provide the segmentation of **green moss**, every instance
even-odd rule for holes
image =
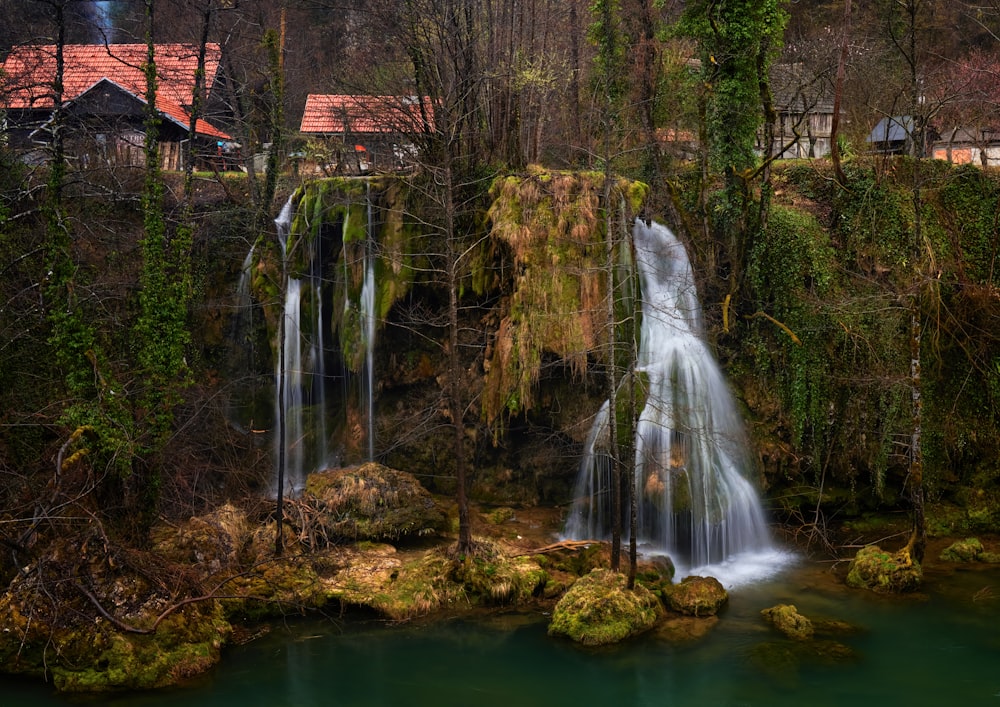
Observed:
[[[328,594],[312,564],[303,558],[268,559],[257,564],[250,570],[234,578],[227,586],[232,588],[233,594],[243,598],[226,599],[221,601],[229,617],[256,620],[271,616],[280,616],[292,613],[301,613],[307,609],[321,608],[328,601]]]
[[[865,588],[878,593],[901,593],[916,590],[922,582],[922,569],[919,563],[913,561],[906,550],[892,554],[873,545],[862,548],[851,562],[847,577],[847,585],[858,588]]]
[[[956,541],[942,551],[940,555],[940,559],[945,561],[963,563],[973,562],[979,560],[984,551],[984,549],[979,539],[974,537]]]
[[[719,581],[713,577],[690,576],[685,578],[679,583],[665,588],[665,598],[667,606],[673,610],[686,615],[698,617],[714,616],[728,601],[728,593]]]
[[[605,301],[608,269],[604,212],[614,210],[616,222],[627,230],[649,188],[623,179],[614,184],[610,204],[602,204],[603,174],[535,171],[523,176],[498,178],[490,188],[493,201],[488,212],[492,240],[503,244],[513,258],[513,278],[509,309],[502,320],[487,372],[482,411],[488,423],[498,422],[503,414],[515,414],[533,409],[535,390],[544,356],[551,354],[565,362],[575,376],[585,376],[589,356],[598,354],[604,343],[601,334],[608,316]],[[627,267],[628,254],[622,249],[618,254]],[[621,304],[630,314],[631,304]],[[629,240],[623,236],[619,241],[625,245]]]
[[[593,571],[575,582],[556,605],[548,631],[550,635],[564,635],[581,644],[593,646],[615,643],[648,630],[653,627],[662,614],[661,604],[653,593],[641,586],[628,591],[625,576],[619,573],[601,569]]]
[[[390,619],[405,620],[451,606],[479,606],[520,605],[543,593],[549,579],[548,574],[532,559],[526,557],[510,558],[486,540],[475,541],[476,555],[455,558],[445,551],[435,550],[403,564],[389,574],[385,581],[372,581],[369,576],[339,587],[333,595],[345,602],[369,606]]]
[[[183,607],[163,620],[152,634],[123,633],[106,624],[68,626],[37,634],[38,640],[30,640],[22,645],[15,663],[4,662],[4,669],[41,675],[48,672],[57,690],[64,692],[104,692],[122,690],[143,690],[173,685],[183,679],[203,672],[219,662],[221,649],[231,630],[219,602],[205,601]]]
[[[789,637],[798,640],[807,640],[812,638],[814,634],[814,629],[812,621],[800,614],[794,605],[781,604],[762,610],[761,615],[783,633]]]

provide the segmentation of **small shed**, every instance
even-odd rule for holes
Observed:
[[[914,121],[912,116],[892,116],[882,118],[875,126],[866,139],[866,143],[870,144],[873,152],[881,154],[907,154],[913,141]]]
[[[144,147],[145,139],[146,101],[144,96],[138,96],[108,78],[102,78],[76,98],[63,104],[69,130],[67,142],[68,151],[86,161],[95,158],[112,165],[143,165],[145,158]],[[182,107],[161,97],[157,103],[157,111],[161,119],[159,130],[161,165],[164,169],[180,170],[184,167],[182,144],[189,139],[190,116]],[[208,156],[218,151],[212,148],[230,139],[228,134],[200,119],[196,121],[196,139],[202,142],[202,152]]]
[[[833,90],[828,78],[824,73],[816,74],[811,72],[801,63],[773,65],[770,75],[772,96],[776,118],[770,153],[780,158],[819,158],[830,154],[833,119]],[[764,135],[762,130],[758,136],[757,150],[761,153],[765,152]]]
[[[307,98],[300,127],[301,134],[325,140],[332,148],[335,171],[343,173],[365,173],[371,171],[395,171],[412,167],[416,160],[415,137],[433,130],[433,107],[430,99],[413,96],[346,95],[338,94],[309,94]]]

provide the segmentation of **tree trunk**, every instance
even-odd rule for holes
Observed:
[[[842,36],[835,81],[833,109],[830,138],[831,142],[831,158],[837,182],[843,186],[846,182],[842,167],[838,140],[839,122],[850,35],[851,8],[852,4],[851,0],[844,0],[844,16],[842,28]]]
[[[618,405],[617,394],[618,380],[616,366],[618,349],[616,331],[615,302],[615,252],[614,222],[611,206],[611,186],[610,158],[605,159],[604,191],[606,259],[605,263],[607,295],[606,302],[607,354],[607,374],[606,381],[609,410],[608,421],[608,445],[612,475],[612,522],[611,569],[616,571],[620,569],[622,513],[621,498],[621,490],[623,477],[618,435]],[[606,144],[610,141],[606,134],[605,138]]]
[[[472,552],[473,545],[466,482],[464,408],[461,395],[462,365],[459,349],[459,248],[457,243],[454,183],[453,171],[449,162],[445,165],[444,178],[445,239],[447,244],[446,265],[446,275],[449,294],[448,319],[449,338],[447,387],[448,407],[453,429],[453,454],[455,459],[456,493],[459,521],[458,555],[466,555]]]

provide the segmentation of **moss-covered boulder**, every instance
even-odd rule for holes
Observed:
[[[232,630],[219,601],[201,595],[184,574],[175,574],[169,587],[155,557],[140,553],[108,552],[98,544],[96,535],[81,545],[65,538],[40,551],[38,560],[10,584],[0,600],[0,671],[49,678],[60,692],[84,692],[148,689],[176,684],[180,680],[203,672],[219,662],[221,649]]]
[[[903,593],[916,590],[922,582],[922,566],[912,559],[907,548],[895,553],[886,552],[873,544],[860,549],[850,564],[846,581],[849,586],[868,589],[878,593]]]
[[[578,580],[573,585],[556,605],[548,631],[550,635],[564,635],[581,644],[593,646],[615,643],[648,630],[654,626],[662,614],[662,607],[657,597],[645,588],[638,586],[631,590],[627,589],[627,578],[618,572],[602,569],[596,569]]]
[[[972,537],[956,541],[942,551],[939,556],[942,561],[961,563],[977,562],[985,551],[979,538]]]
[[[301,502],[314,514],[314,530],[321,533],[330,541],[341,540],[397,540],[435,534],[447,528],[447,516],[430,495],[411,474],[386,467],[378,463],[368,462],[357,467],[327,470],[309,475]]]
[[[812,638],[815,632],[812,621],[798,612],[794,605],[780,604],[761,611],[761,615],[776,628],[787,636],[797,640],[807,640]]]
[[[195,569],[203,578],[222,572],[239,572],[242,565],[243,555],[252,536],[252,526],[245,511],[230,504],[226,504],[208,514],[191,518],[184,522],[159,525],[152,530],[153,549],[166,560]]]
[[[542,594],[549,576],[532,558],[525,556],[513,557],[507,554],[498,545],[478,537],[474,543],[475,553],[457,556],[450,548],[437,548],[415,557],[403,558],[389,545],[365,543],[338,551],[336,561],[339,566],[322,579],[330,597],[346,604],[368,607],[393,620],[405,620],[454,606],[506,606],[521,605]]]
[[[668,607],[674,611],[690,616],[702,617],[715,615],[728,600],[728,593],[720,582],[714,577],[690,576],[683,579],[680,583],[672,585],[668,588],[664,597]]]

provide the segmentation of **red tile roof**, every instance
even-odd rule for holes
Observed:
[[[143,66],[146,59],[147,44],[100,44],[96,45],[64,45],[63,100],[74,100],[102,79],[107,79],[142,100],[146,97],[146,82]],[[12,109],[45,109],[53,106],[53,82],[56,70],[56,45],[22,45],[14,48],[4,61],[1,90],[5,107]],[[198,46],[189,44],[155,44],[154,51],[158,79],[157,104],[161,112],[187,126],[190,116],[184,107],[191,104],[198,59]],[[221,63],[221,47],[213,43],[206,46],[206,92],[210,92]],[[206,135],[226,135],[203,121],[199,121],[199,134],[205,126]]]
[[[300,129],[304,133],[341,134],[383,134],[387,133],[412,134],[423,132],[423,119],[417,98],[412,96],[382,96],[310,94],[307,98]],[[429,99],[423,99],[428,121],[432,119]]]
[[[190,113],[181,106],[173,102],[158,97],[156,107],[163,117],[175,123],[182,128],[187,129],[190,124]],[[197,134],[222,140],[231,140],[230,136],[204,120],[198,119],[196,123],[196,130]],[[102,79],[81,93],[75,100],[82,98],[90,91],[96,89],[103,84],[110,84],[132,96],[140,103],[146,104],[145,95],[137,95],[107,78]]]

